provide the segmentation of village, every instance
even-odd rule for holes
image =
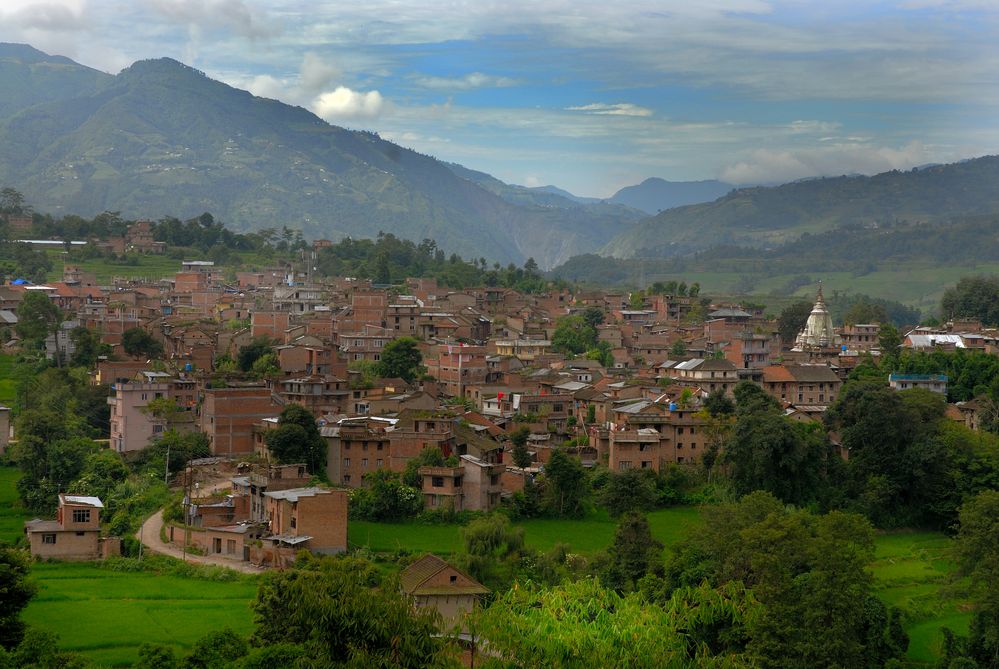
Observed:
[[[110,449],[124,456],[142,450],[166,430],[199,431],[207,435],[212,463],[226,463],[234,472],[227,484],[201,496],[192,488],[185,523],[195,531],[169,532],[175,544],[261,566],[287,566],[301,548],[325,554],[347,551],[347,494],[380,469],[399,473],[426,448],[436,448],[453,463],[419,468],[425,508],[491,512],[542,470],[555,450],[566,450],[588,467],[601,464],[615,471],[695,464],[708,446],[704,400],[713,393],[730,394],[742,380],[757,383],[796,421],[818,421],[837,397],[846,376],[864,357],[880,356],[879,323],[834,327],[820,288],[805,327],[794,341],[782,341],[775,320],[732,304],[711,304],[696,295],[652,295],[637,305],[628,293],[562,291],[531,295],[504,288],[449,290],[428,279],[407,279],[403,286],[382,286],[352,278],[317,279],[291,266],[236,272],[233,282],[211,261],[184,261],[173,276],[156,282],[119,279],[107,287],[69,264],[61,281],[37,285],[22,281],[0,287],[0,316],[14,324],[19,303],[29,293],[43,293],[67,315],[58,332],[45,340],[48,357],[74,355],[70,331],[81,326],[96,332],[111,351],[93,369],[91,383],[110,387]],[[299,404],[314,415],[326,452],[322,463],[282,463],[268,451],[267,436],[288,404]],[[929,350],[963,348],[995,352],[999,336],[971,321],[919,329],[906,333],[902,346]],[[44,521],[27,527],[34,553],[54,557],[94,558],[110,549],[98,548],[97,523],[88,521],[86,542],[55,538],[78,527]],[[605,360],[568,355],[554,343],[559,320],[569,316],[590,318]],[[377,377],[367,372],[400,337],[416,343],[423,369],[411,379]],[[273,367],[259,376],[218,365],[257,342],[273,353]],[[138,222],[110,245],[137,252],[162,253],[147,222]],[[163,347],[156,360],[127,355],[122,345],[125,335],[140,328]],[[945,394],[946,375],[892,374],[890,384],[897,389],[921,387]],[[514,462],[510,434],[526,427],[529,462]],[[951,416],[974,428],[978,419],[975,403],[951,404]],[[8,408],[0,408],[0,450],[12,436]],[[149,405],[164,399],[173,405],[170,412],[152,412]],[[319,464],[329,487],[310,486]],[[79,510],[68,500],[62,523]]]

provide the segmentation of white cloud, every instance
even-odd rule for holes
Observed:
[[[759,149],[751,152],[747,158],[725,167],[718,176],[721,180],[736,184],[765,183],[782,183],[806,177],[825,176],[838,176],[851,173],[874,174],[895,169],[907,169],[917,165],[932,161],[932,155],[921,142],[911,142],[899,148],[849,144],[792,150]]]
[[[209,28],[222,30],[253,39],[272,36],[281,32],[280,24],[266,17],[242,0],[146,0],[149,7],[169,20],[186,25],[199,31]]]
[[[236,84],[237,87],[245,85],[246,89],[254,95],[260,97],[275,99],[281,99],[285,94],[287,90],[287,84],[282,80],[276,78],[270,75],[260,75],[255,77],[245,84]]]
[[[461,77],[452,78],[432,76],[417,77],[414,82],[418,85],[426,88],[448,90],[467,90],[479,88],[501,88],[514,86],[518,84],[518,80],[509,77],[490,75],[479,72],[473,72]]]
[[[299,72],[299,85],[307,94],[314,95],[327,87],[333,81],[341,76],[341,72],[337,66],[313,52],[308,52],[304,55]]]
[[[593,103],[588,105],[567,107],[566,111],[579,111],[596,115],[605,115],[643,117],[653,116],[653,112],[651,109],[628,103],[607,104],[601,103]]]
[[[383,98],[377,90],[364,93],[352,90],[343,86],[339,86],[335,90],[324,93],[316,97],[311,106],[312,111],[322,118],[331,122],[339,120],[362,119],[369,119],[377,117],[381,112],[383,104]]]

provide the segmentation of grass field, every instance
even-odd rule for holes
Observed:
[[[15,362],[14,356],[4,354],[0,354],[0,405],[9,407],[14,403],[15,397],[15,381],[13,377],[13,370]]]
[[[404,548],[414,552],[432,552],[443,555],[458,552],[461,547],[459,527],[454,525],[428,525],[416,523],[380,523],[351,520],[349,527],[349,539],[352,545],[363,546],[377,552],[389,552]],[[616,523],[604,511],[584,520],[565,520],[535,519],[515,523],[524,529],[526,545],[545,551],[558,543],[567,543],[574,552],[591,553],[605,548],[610,545]],[[693,526],[699,519],[699,511],[691,506],[654,511],[648,515],[653,534],[666,545],[674,544],[687,528]]]
[[[137,660],[137,649],[144,642],[172,645],[179,656],[188,652],[192,644],[208,632],[228,627],[243,635],[252,631],[252,614],[249,605],[256,595],[256,583],[251,576],[237,582],[218,582],[151,573],[124,573],[107,570],[90,564],[42,563],[32,566],[32,575],[40,590],[24,612],[23,619],[28,623],[59,634],[62,650],[79,653],[94,663],[103,666],[129,666]]]
[[[23,522],[29,518],[28,512],[21,507],[15,485],[21,473],[14,467],[0,467],[0,544],[12,544],[23,535]]]
[[[109,284],[113,277],[142,278],[156,280],[171,276],[181,269],[181,260],[168,255],[138,254],[134,255],[134,264],[117,261],[110,261],[104,258],[83,259],[76,256],[66,261],[61,249],[47,249],[53,263],[52,269],[47,276],[48,281],[58,281],[62,279],[64,263],[80,267],[83,271],[94,273],[99,284],[104,285]],[[266,265],[267,261],[254,252],[233,252],[231,261],[221,265],[228,269],[247,266],[259,266]],[[200,253],[191,252],[184,259],[204,259]]]
[[[907,613],[906,630],[910,637],[908,658],[915,663],[926,664],[934,662],[938,656],[943,638],[941,627],[947,627],[960,634],[966,634],[971,617],[966,601],[961,595],[962,583],[953,581],[951,574],[955,568],[948,555],[952,541],[942,534],[933,532],[899,532],[879,536],[876,543],[876,561],[870,566],[877,583],[877,594],[886,604],[898,607]]]

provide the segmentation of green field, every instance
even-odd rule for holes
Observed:
[[[62,279],[64,263],[77,266],[86,272],[94,273],[99,284],[104,285],[109,284],[113,277],[142,278],[156,281],[162,278],[169,277],[181,270],[182,260],[165,255],[143,254],[130,255],[130,261],[110,261],[105,258],[84,259],[77,256],[66,260],[61,249],[50,249],[46,251],[54,264],[47,276],[48,281],[58,281]],[[246,266],[262,266],[268,263],[254,252],[233,252],[232,260],[220,265],[228,269]],[[205,259],[202,254],[192,251],[185,259]]]
[[[910,637],[908,657],[913,662],[922,664],[934,662],[939,653],[943,637],[941,627],[947,627],[960,634],[966,634],[971,617],[966,599],[962,597],[962,582],[955,583],[951,575],[955,567],[948,556],[952,541],[941,533],[929,532],[898,532],[879,536],[876,542],[876,561],[870,566],[877,584],[877,594],[887,605],[900,607],[907,615],[906,630]]]
[[[12,467],[0,467],[0,544],[14,544],[23,534],[24,521],[30,518],[28,512],[21,507],[15,485],[20,475],[20,471]]]
[[[4,354],[0,354],[0,405],[11,407],[15,400],[15,381],[13,377],[13,370],[15,362],[14,356]]]
[[[349,540],[352,545],[363,546],[377,552],[389,552],[405,549],[415,552],[432,552],[444,555],[459,552],[461,545],[458,525],[430,525],[415,523],[381,523],[351,520],[349,527]],[[591,553],[610,546],[616,523],[603,511],[587,519],[571,520],[536,519],[518,522],[516,526],[524,528],[527,546],[546,551],[558,543],[568,544],[573,552]],[[699,517],[699,511],[691,506],[654,511],[648,515],[653,534],[666,545],[674,543],[681,537],[685,529],[696,523]]]
[[[188,652],[193,643],[211,631],[229,627],[243,635],[252,631],[252,613],[248,605],[257,596],[254,577],[246,577],[237,582],[219,582],[144,572],[132,573],[114,572],[91,564],[41,563],[32,566],[32,577],[39,586],[39,592],[24,612],[23,618],[28,624],[58,633],[62,650],[79,653],[100,666],[128,666],[136,662],[138,646],[147,642],[171,645],[179,656]]]

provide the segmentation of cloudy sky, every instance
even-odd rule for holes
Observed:
[[[333,124],[374,131],[405,146],[490,173],[508,182],[530,185],[555,184],[582,195],[603,196],[653,175],[673,180],[719,178],[738,184],[784,181],[807,176],[870,173],[999,152],[999,0],[786,0],[502,0],[433,1],[427,0],[0,0],[0,41],[24,42],[113,74],[137,59],[170,56],[256,94],[306,107]]]

